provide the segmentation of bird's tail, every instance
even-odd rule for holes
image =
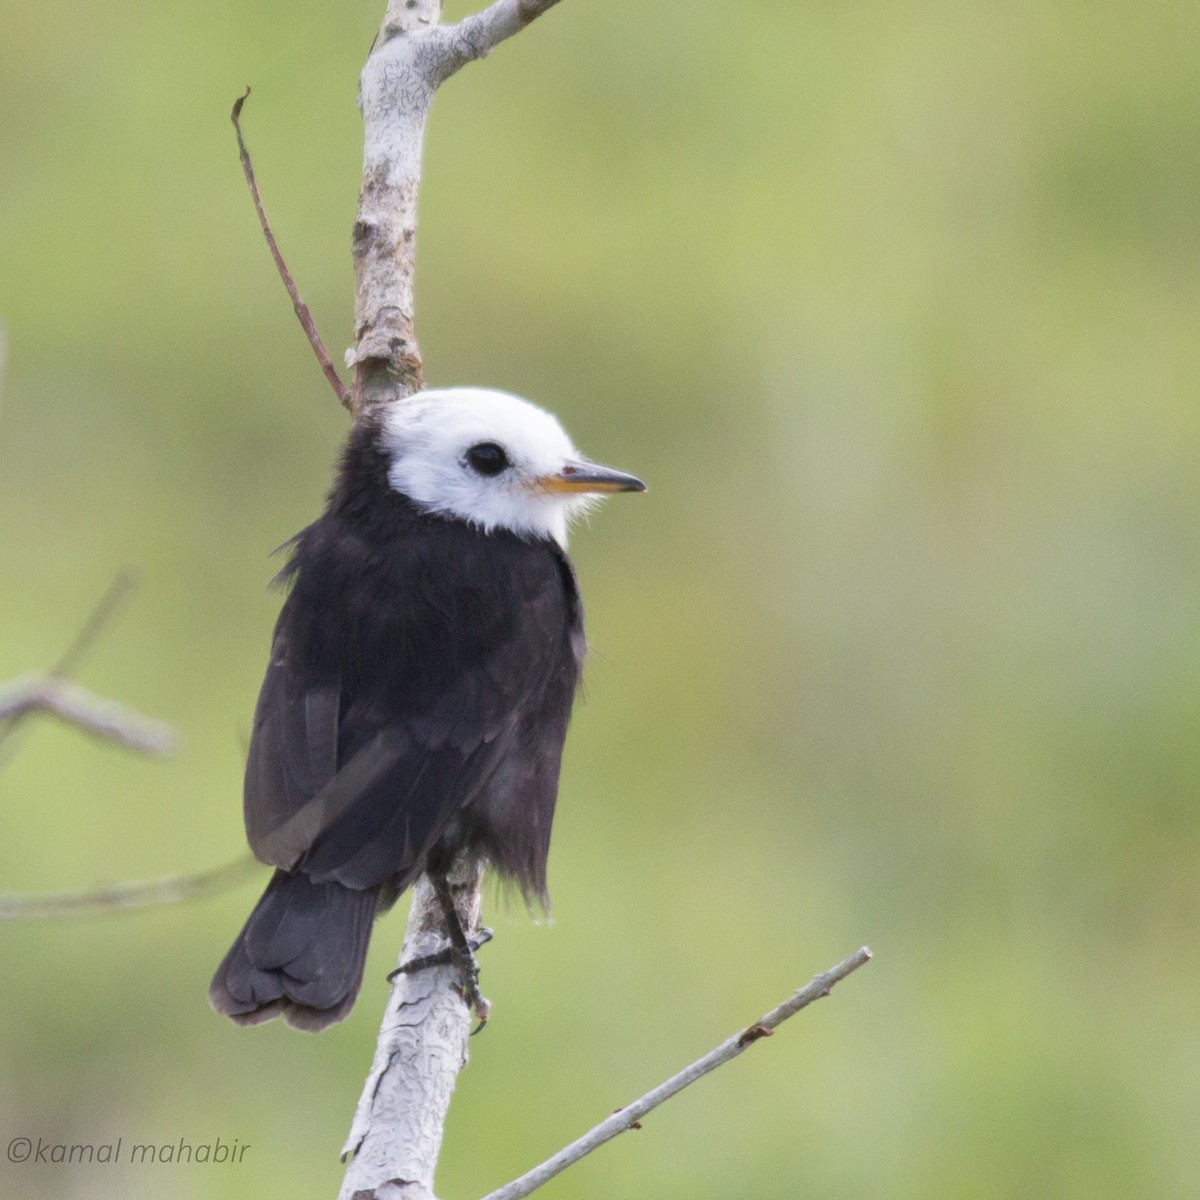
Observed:
[[[282,1014],[289,1026],[315,1033],[349,1014],[361,985],[372,922],[376,912],[379,889],[355,890],[336,882],[314,883],[303,875],[277,870],[235,942],[217,970],[208,993],[212,1007],[240,1024],[259,1024]]]

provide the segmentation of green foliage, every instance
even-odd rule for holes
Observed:
[[[418,328],[432,381],[506,386],[557,410],[586,451],[647,478],[651,494],[615,500],[574,541],[596,650],[569,745],[551,871],[555,925],[501,907],[483,971],[496,1014],[459,1085],[439,1177],[444,1196],[473,1197],[516,1175],[866,941],[878,960],[815,1009],[544,1191],[551,1197],[1191,1197],[1200,1105],[1197,1023],[1200,466],[1200,174],[1195,3],[747,5],[570,1],[443,89],[429,131],[420,239]],[[41,724],[0,779],[0,889],[60,889],[210,867],[239,852],[242,751],[276,605],[268,553],[317,512],[344,419],[303,344],[245,198],[227,111],[249,80],[245,127],[278,237],[334,354],[350,340],[350,248],[360,144],[353,89],[382,5],[0,4],[0,310],[10,346],[0,414],[0,679],[52,662],[119,566],[136,564],[145,586],[86,666],[81,682],[179,726],[187,742],[176,760],[154,765]],[[253,898],[249,886],[218,900],[103,921],[0,928],[6,1003],[0,1055],[0,1134],[69,1142],[233,1139],[252,1145],[239,1166],[0,1167],[5,1194],[227,1197],[335,1194],[339,1150],[370,1055],[402,918],[379,925],[365,992],[351,1021],[318,1039],[220,1022],[203,999],[209,976]]]

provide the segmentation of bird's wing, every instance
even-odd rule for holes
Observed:
[[[337,774],[340,686],[330,683],[310,684],[290,660],[287,634],[282,618],[275,632],[271,657],[257,702],[245,776],[245,814],[248,839],[257,856],[263,861],[290,870],[329,820],[328,805],[317,801]]]
[[[430,688],[427,675],[403,662],[394,663],[395,678],[385,698],[349,695],[336,683],[312,681],[291,651],[285,605],[256,711],[247,767],[245,801],[248,838],[259,859],[288,870],[300,869],[317,883],[332,879],[353,887],[371,887],[395,876],[415,875],[455,811],[471,801],[513,744],[525,705],[542,691],[557,666],[554,656],[530,651],[545,642],[548,630],[561,629],[567,655],[565,597],[558,586],[533,589],[524,603],[513,607],[494,638],[482,639],[490,648]]]

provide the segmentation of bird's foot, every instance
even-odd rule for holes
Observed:
[[[458,961],[457,954],[454,946],[448,945],[439,951],[411,959],[401,964],[387,975],[387,982],[393,982],[400,974],[410,974],[430,968],[450,965]],[[468,944],[472,954],[492,939],[495,933],[489,928],[480,928],[475,937],[469,940]],[[475,973],[478,974],[478,965],[475,963]]]
[[[479,966],[474,953],[493,938],[493,930],[481,927],[474,938],[466,939],[461,947],[453,943],[436,952],[415,958],[401,964],[387,976],[389,983],[402,974],[410,974],[433,967],[456,966],[460,976],[458,989],[469,1008],[475,1012],[478,1023],[471,1036],[477,1033],[486,1025],[490,1015],[491,1004],[481,992],[478,985]]]

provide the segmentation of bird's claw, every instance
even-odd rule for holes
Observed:
[[[485,1027],[490,1017],[491,1003],[481,994],[476,985],[473,998],[464,996],[470,1006],[474,1008],[478,1023],[469,1036],[475,1036]]]
[[[429,968],[450,965],[457,960],[455,948],[451,944],[436,952],[411,959],[401,964],[387,975],[387,982],[392,983],[400,974],[412,974]],[[493,939],[494,933],[492,929],[482,926],[468,943],[472,955],[482,947]]]
[[[464,957],[454,945],[448,945],[439,951],[408,960],[387,975],[389,984],[402,974],[412,974],[429,968],[454,965],[458,966],[460,975],[459,991],[468,1008],[473,1010],[479,1022],[470,1036],[482,1031],[490,1016],[491,1004],[481,992],[478,985],[479,967],[474,957],[475,953],[495,936],[492,929],[484,927],[478,929],[475,936],[467,941],[467,953]]]
[[[479,930],[480,935],[487,933],[487,938],[472,939],[468,942],[469,952],[465,957],[461,957],[452,946],[452,961],[457,963],[460,973],[459,991],[469,1011],[473,1010],[478,1020],[477,1026],[471,1031],[470,1036],[474,1036],[484,1028],[490,1018],[491,1004],[481,991],[478,984],[479,968],[473,952],[491,937],[491,930]]]

